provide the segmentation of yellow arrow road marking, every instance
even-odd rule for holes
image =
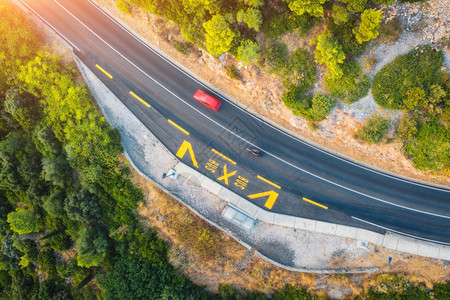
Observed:
[[[282,188],[278,185],[258,175],[257,174],[257,178],[275,187],[279,189],[280,189]]]
[[[311,200],[304,197],[303,196],[303,200],[310,203],[320,207],[324,209],[328,209],[328,207],[323,205]]]
[[[232,160],[226,156],[214,149],[211,149],[211,151],[220,156],[226,160],[232,163],[232,164],[236,165],[236,162]]]
[[[148,107],[150,107],[150,105],[137,95],[133,92],[131,90],[129,93],[138,100]]]
[[[114,77],[111,75],[105,70],[100,66],[97,64],[96,63],[96,67],[100,70],[107,76],[111,79]]]
[[[247,196],[251,199],[253,199],[268,196],[269,196],[264,206],[270,209],[272,208],[279,194],[277,192],[273,191],[268,191],[266,192],[259,193],[250,195]]]
[[[187,135],[191,134],[190,133],[174,122],[172,120],[168,119],[168,122],[179,130],[186,134]]]
[[[190,143],[185,140],[184,140],[182,144],[176,154],[176,156],[180,158],[181,159],[183,158],[186,152],[187,151],[188,151],[194,166],[197,168],[198,168],[198,164],[196,159],[194,153],[191,143]]]

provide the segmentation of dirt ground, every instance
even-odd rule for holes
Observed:
[[[364,119],[370,115],[361,110],[361,105],[357,104],[349,107],[341,104],[332,112],[328,118],[319,124],[319,130],[311,131],[309,123],[303,119],[294,115],[281,103],[281,97],[285,90],[278,79],[273,76],[267,76],[255,63],[244,66],[229,55],[222,55],[219,59],[215,59],[205,52],[199,49],[192,50],[186,55],[182,54],[176,50],[171,42],[172,40],[183,41],[178,28],[175,24],[134,8],[131,16],[120,14],[114,4],[115,0],[96,0],[94,1],[153,46],[204,81],[237,101],[241,105],[299,136],[325,148],[348,157],[356,161],[390,172],[400,175],[447,186],[450,186],[450,175],[442,173],[418,171],[406,157],[401,152],[402,144],[395,142],[379,145],[370,145],[352,138],[362,125]],[[296,46],[308,49],[309,46],[304,39],[292,34],[281,37],[292,51]],[[230,79],[226,74],[225,67],[233,63],[238,67],[242,77],[241,81]],[[399,114],[378,109],[370,112],[380,113],[396,121]],[[314,88],[327,92],[320,82],[324,78],[320,67],[318,73],[319,84]],[[356,117],[362,113],[365,117]],[[318,33],[319,29],[312,31]]]

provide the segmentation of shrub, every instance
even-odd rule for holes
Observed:
[[[379,117],[370,117],[366,122],[362,128],[358,131],[357,136],[360,140],[373,144],[380,143],[386,134],[389,126],[389,121],[383,118]]]
[[[431,46],[422,46],[415,49],[404,55],[398,57],[392,62],[384,67],[375,75],[372,86],[372,93],[376,102],[382,107],[390,109],[400,109],[404,106],[403,102],[409,89],[417,87],[423,89],[427,92],[429,87],[443,78],[438,72],[443,60],[442,53],[434,50]]]
[[[115,5],[119,10],[120,12],[125,14],[130,15],[132,14],[131,7],[126,1],[122,0],[117,0]]]
[[[231,79],[240,80],[241,80],[241,75],[238,68],[233,64],[231,64],[226,67],[226,73]]]
[[[187,55],[192,47],[190,43],[186,42],[181,42],[175,39],[172,39],[171,41],[177,51],[185,55]]]
[[[290,58],[289,67],[285,68],[284,72],[282,73],[281,78],[283,85],[286,89],[290,89],[294,87],[298,87],[305,91],[309,89],[316,80],[316,70],[314,62],[312,58],[309,53],[304,50],[298,49]]]
[[[339,78],[335,78],[330,76],[325,76],[325,82],[332,95],[342,101],[348,104],[352,103],[367,95],[368,91],[370,87],[370,80],[368,76],[362,74],[361,67],[355,62],[350,62],[342,65],[343,76]]]
[[[286,44],[276,41],[272,43],[262,51],[261,60],[260,64],[268,68],[269,73],[274,73],[279,71],[283,69],[288,66],[289,62],[289,58]]]

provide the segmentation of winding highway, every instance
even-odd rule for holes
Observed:
[[[343,157],[328,152],[294,136],[248,112],[230,99],[225,98],[147,45],[88,0],[21,0],[20,2],[70,44],[76,54],[172,153],[180,160],[257,205],[273,212],[363,228],[382,233],[389,231],[450,246],[450,189],[421,183],[391,175],[356,163]],[[202,89],[222,101],[222,107],[216,112],[195,101],[192,96],[197,89]],[[261,149],[262,155],[257,158],[244,150],[249,146]]]

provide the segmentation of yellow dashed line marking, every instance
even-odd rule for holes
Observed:
[[[100,70],[107,76],[111,79],[114,77],[111,75],[105,70],[100,66],[97,64],[96,63],[96,67]]]
[[[235,165],[236,165],[236,162],[232,160],[226,156],[214,149],[211,149],[211,151],[223,158],[228,161]]]
[[[320,207],[324,209],[328,209],[328,207],[313,201],[304,197],[303,196],[303,200],[310,203]]]
[[[141,98],[134,93],[135,92],[130,91],[129,93],[134,97],[140,101],[141,102],[148,107],[150,107],[150,105]]]
[[[168,122],[175,127],[187,135],[189,135],[189,132],[184,129],[180,126],[172,121],[173,120],[168,119]]]
[[[278,185],[258,175],[257,174],[257,178],[275,187],[279,189],[280,189],[282,188]]]

